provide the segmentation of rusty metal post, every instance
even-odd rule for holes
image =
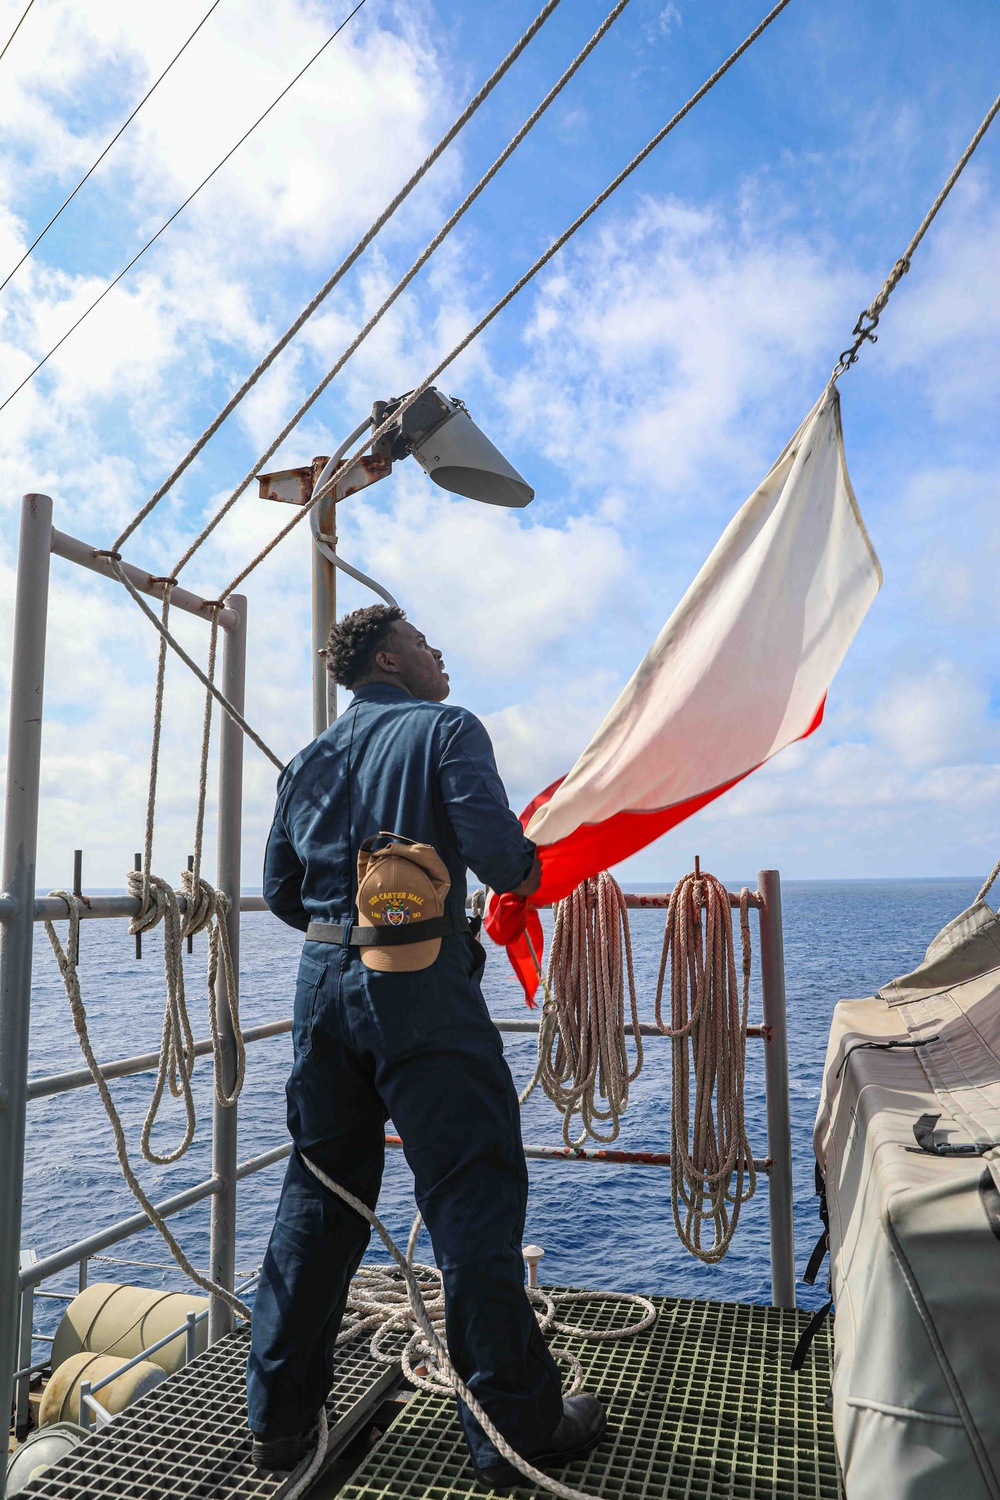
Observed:
[[[780,877],[777,870],[758,871],[758,890],[763,902],[760,911],[762,998],[765,1045],[765,1073],[768,1155],[772,1163],[768,1178],[772,1299],[774,1307],[796,1307],[794,1246],[792,1159],[787,1027]]]
[[[336,567],[314,543],[312,547],[312,692],[314,736],[321,734],[336,717],[336,686],[326,668],[326,660],[323,654],[336,613]],[[335,496],[332,492],[317,504],[319,529],[323,538],[335,551],[336,543],[336,509]]]
[[[221,717],[219,765],[218,887],[230,900],[227,923],[237,985],[239,974],[241,852],[243,781],[243,732],[225,712]],[[213,1175],[222,1180],[222,1187],[212,1198],[210,1238],[210,1277],[230,1291],[234,1289],[236,1218],[238,1105],[224,1107],[213,1098]],[[226,603],[240,617],[237,625],[225,631],[220,689],[242,714],[245,703],[247,601],[243,595],[233,595]],[[231,1093],[236,1078],[236,1053],[235,1038],[227,1006],[223,1002],[224,977],[221,964],[214,997],[222,1054],[222,1088]],[[213,1343],[233,1329],[233,1312],[219,1297],[211,1297],[209,1320],[209,1343]]]
[[[47,495],[28,494],[22,504],[14,621],[2,876],[2,893],[14,902],[13,916],[3,924],[0,942],[0,1413],[10,1411],[20,1312],[20,1250],[36,860],[46,630],[53,503]],[[5,1463],[0,1463],[0,1500],[5,1490]]]

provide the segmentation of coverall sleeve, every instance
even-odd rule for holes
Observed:
[[[301,899],[301,890],[306,871],[287,834],[279,803],[267,843],[264,863],[263,896],[270,911],[290,926],[302,931],[307,930],[309,918]]]
[[[497,892],[510,892],[528,876],[534,859],[535,845],[525,837],[520,821],[511,810],[495,762],[492,744],[485,728],[473,714],[465,713],[446,738],[439,765],[440,791],[463,857],[477,878]]]

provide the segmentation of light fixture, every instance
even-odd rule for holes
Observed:
[[[475,423],[461,399],[447,397],[433,387],[421,394],[413,404],[402,413],[395,437],[391,430],[386,436],[387,447],[394,458],[410,452],[433,481],[444,489],[484,503],[511,508],[524,508],[534,499],[534,491]],[[389,403],[376,403],[372,420],[379,426],[405,396]]]

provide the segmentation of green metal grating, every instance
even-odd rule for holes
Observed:
[[[589,1457],[559,1472],[564,1482],[606,1500],[794,1500],[843,1500],[828,1402],[833,1348],[828,1325],[817,1337],[802,1372],[793,1376],[787,1366],[809,1313],[746,1305],[660,1298],[656,1325],[635,1338],[601,1344],[556,1336],[554,1343],[571,1348],[583,1362],[587,1390],[605,1401],[609,1419],[609,1438]],[[475,1482],[452,1402],[419,1392],[342,1490],[339,1500],[446,1500],[485,1495]],[[579,1325],[602,1329],[621,1323],[621,1304],[598,1302],[571,1308],[566,1315]]]

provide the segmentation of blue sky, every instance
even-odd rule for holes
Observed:
[[[816,398],[836,357],[1000,86],[1000,33],[986,0],[900,6],[794,0],[767,33],[543,275],[443,379],[537,488],[523,515],[487,510],[436,492],[412,464],[339,514],[344,556],[383,579],[446,653],[459,700],[485,717],[516,805],[569,767],[716,540]],[[774,864],[790,877],[965,874],[987,869],[1000,850],[996,636],[1000,124],[956,189],[841,392],[851,475],[886,582],[833,688],[824,729],[626,867],[633,880],[674,879],[699,851],[706,866],[732,877]],[[530,20],[537,5],[370,1],[269,120],[41,374],[0,415],[0,692],[6,689],[18,495],[29,489],[53,494],[58,526],[105,547],[371,220]],[[415,383],[689,95],[765,12],[741,0],[636,0],[407,295],[287,443],[273,467],[329,452],[372,402]],[[349,10],[348,4],[223,0],[176,68],[0,300],[0,371],[5,394],[211,167]],[[58,560],[54,565],[39,880],[63,883],[81,843],[95,884],[119,884],[142,835],[155,643],[131,602]],[[128,557],[165,570],[600,22],[607,5],[565,0],[468,129],[131,544]],[[152,8],[111,0],[38,0],[0,66],[0,272],[1,278],[207,8],[206,0]],[[281,755],[309,738],[308,555],[299,534],[249,581],[252,668],[247,715]],[[174,878],[191,843],[199,694],[172,664],[156,867]],[[188,583],[211,597],[284,516],[249,493],[190,569]],[[271,766],[248,752],[246,883],[256,883],[273,788]],[[0,33],[7,35],[23,6],[3,0]],[[368,601],[346,585],[344,608]],[[203,655],[197,625],[184,636]]]

